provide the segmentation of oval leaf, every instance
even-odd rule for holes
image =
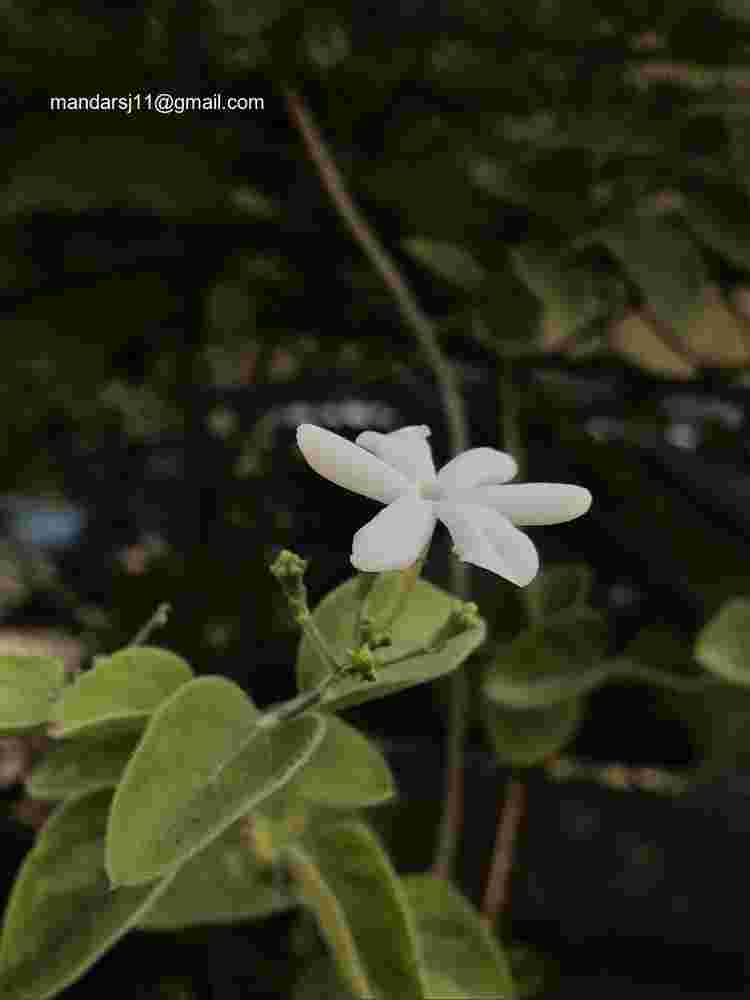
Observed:
[[[732,683],[750,688],[750,598],[736,598],[725,603],[718,612],[697,635],[695,646],[695,657],[704,668]]]
[[[703,259],[699,249],[688,234],[665,219],[633,217],[618,230],[608,230],[601,234],[604,243],[620,261],[626,273],[639,288],[660,321],[677,329],[700,313],[704,288],[707,281]]]
[[[449,243],[416,237],[403,241],[404,247],[409,254],[434,274],[466,290],[471,290],[480,286],[486,277],[486,271],[465,248]]]
[[[111,794],[107,789],[72,799],[57,810],[46,823],[24,862],[14,885],[6,913],[0,948],[0,995],[6,1000],[42,1000],[56,995],[76,980],[108,949],[144,916],[147,911],[169,887],[170,878],[148,887],[125,887],[112,892],[104,868],[104,837]]]
[[[113,885],[136,884],[154,879],[167,868],[192,856],[284,783],[308,760],[325,735],[325,720],[311,713],[271,726],[238,685],[221,676],[203,676],[183,685],[154,713],[115,793],[107,835],[107,870]]]
[[[405,569],[373,574],[361,573],[357,579],[358,583],[357,591],[359,597],[360,589],[364,595],[361,612],[362,616],[370,619],[374,633],[386,631],[400,615],[405,608],[409,598],[418,580],[425,559],[418,559],[413,565]]]
[[[584,609],[581,613],[569,619],[526,629],[500,652],[488,670],[482,689],[485,697],[496,704],[514,708],[539,708],[553,705],[589,691],[603,683],[610,675],[613,666],[603,659],[606,643],[606,627],[602,616],[592,609]]]
[[[33,798],[44,799],[60,799],[101,788],[115,788],[138,742],[139,734],[131,731],[113,732],[82,731],[79,735],[53,745],[36,765],[26,783],[26,789]]]
[[[165,892],[138,923],[142,930],[175,930],[201,924],[231,923],[243,920],[263,918],[295,906],[297,899],[282,882],[274,869],[260,865],[242,838],[242,821],[237,821],[182,866]]]
[[[53,703],[63,689],[65,678],[64,662],[61,658],[48,656],[4,655],[0,659],[0,734],[9,734],[46,724],[53,710]]]
[[[523,709],[509,708],[484,698],[480,710],[485,728],[498,760],[504,765],[523,767],[535,766],[561,750],[573,739],[582,721],[583,713],[583,699],[574,698],[542,708]]]
[[[287,849],[291,874],[300,888],[305,902],[313,911],[342,978],[356,997],[377,997],[421,1000],[425,995],[419,967],[415,929],[403,889],[385,853],[371,831],[361,823],[351,822],[328,826]]]
[[[486,627],[484,623],[447,641],[439,652],[426,654],[389,667],[389,662],[409,651],[416,651],[431,638],[447,620],[456,602],[451,595],[420,578],[409,598],[408,603],[391,630],[393,645],[378,652],[377,680],[371,681],[349,678],[328,690],[322,703],[328,708],[340,710],[432,680],[454,670],[472,654],[485,639]],[[358,599],[358,581],[353,577],[325,596],[313,613],[314,620],[337,656],[343,659],[347,649],[355,647],[355,635],[360,603]],[[313,687],[327,675],[328,668],[304,634],[298,651],[297,674],[300,691]]]
[[[294,786],[305,799],[331,808],[356,808],[382,803],[395,795],[395,783],[388,764],[376,746],[355,728],[335,716],[328,716],[326,734],[320,746],[304,768],[299,772]]]
[[[193,677],[192,669],[182,658],[167,650],[156,647],[136,646],[122,649],[109,656],[98,657],[93,668],[80,674],[74,684],[65,689],[50,715],[52,736],[66,736],[88,728],[110,724],[138,724],[144,722],[158,706],[178,688]]]
[[[416,921],[420,950],[432,989],[429,996],[499,999],[513,1000],[515,992],[509,964],[493,934],[469,902],[446,881],[428,874],[407,876],[401,880]]]
[[[538,621],[543,622],[558,615],[579,611],[585,607],[591,591],[593,576],[591,569],[583,564],[560,564],[545,568],[526,589],[525,593],[529,599]]]

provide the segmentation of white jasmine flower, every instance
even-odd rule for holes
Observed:
[[[589,509],[592,499],[589,491],[577,485],[538,483],[507,485],[517,472],[517,464],[510,454],[486,447],[472,448],[454,458],[437,473],[428,440],[431,432],[427,426],[409,426],[390,433],[361,432],[354,443],[337,434],[312,424],[299,425],[296,440],[308,464],[321,476],[349,490],[388,505],[354,535],[351,562],[356,569],[367,572],[380,572],[405,568],[413,564],[431,540],[438,519],[449,529],[457,558],[494,572],[519,586],[528,586],[539,570],[538,552],[529,537],[515,526],[559,524],[577,518]]]

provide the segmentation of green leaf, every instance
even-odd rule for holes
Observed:
[[[58,994],[82,975],[96,960],[141,919],[169,886],[169,877],[154,885],[111,890],[104,868],[104,837],[111,794],[107,789],[70,799],[50,817],[24,861],[13,888],[6,912],[0,947],[0,994],[4,1000],[44,1000]]]
[[[325,719],[312,713],[279,723],[261,714],[238,685],[220,676],[204,676],[184,684],[154,713],[115,793],[107,835],[107,870],[113,885],[144,883],[155,878],[171,866],[187,860],[283,784],[308,760],[325,735]]]
[[[718,612],[704,627],[697,636],[695,646],[695,657],[704,668],[734,684],[750,688],[750,598],[739,597],[725,603]]]
[[[574,267],[566,262],[562,252],[539,244],[527,243],[510,251],[510,255],[515,273],[540,300],[544,308],[543,324],[545,339],[554,342],[566,339],[588,323],[597,312],[598,304],[593,288],[591,277],[586,271]]]
[[[138,742],[139,734],[131,731],[113,732],[94,730],[85,730],[79,734],[52,746],[35,766],[26,782],[26,789],[32,797],[42,799],[62,799],[74,794],[80,794],[102,788],[115,788],[124,769]]]
[[[54,736],[68,736],[94,727],[130,725],[138,728],[168,696],[193,677],[192,669],[182,658],[167,650],[156,647],[136,646],[122,649],[109,656],[98,657],[93,668],[80,674],[73,685],[66,688],[54,707],[51,715]]]
[[[407,876],[401,880],[415,918],[422,960],[427,970],[431,997],[491,998],[495,1000],[513,1000],[515,992],[508,962],[493,934],[470,903],[445,880],[427,874]]]
[[[486,627],[484,623],[446,642],[439,652],[423,655],[389,667],[388,662],[411,651],[418,651],[446,622],[457,603],[452,596],[424,580],[419,579],[405,609],[392,629],[393,645],[378,652],[377,680],[370,682],[354,678],[345,680],[327,691],[323,703],[326,707],[338,710],[391,694],[449,673],[463,663],[485,639]],[[359,606],[357,578],[353,578],[327,594],[314,611],[313,618],[337,656],[343,658],[347,650],[355,646],[355,632]],[[297,668],[298,685],[301,691],[314,686],[328,674],[328,668],[304,634],[298,651]]]
[[[232,923],[249,919],[260,919],[296,906],[296,898],[277,876],[273,869],[260,864],[242,837],[242,819],[231,825],[217,838],[181,866],[169,887],[139,923],[139,928],[147,930],[175,930],[201,924]]]
[[[64,662],[61,658],[46,656],[4,655],[0,657],[0,734],[9,734],[46,724],[52,711],[54,700],[62,689],[65,682]]]
[[[287,849],[291,874],[301,889],[305,902],[313,911],[336,964],[339,975],[357,997],[398,998],[402,1000],[421,1000],[426,996],[421,978],[415,929],[405,894],[387,856],[371,831],[361,823],[350,822],[328,826]]]
[[[376,746],[355,728],[335,716],[327,716],[327,732],[320,746],[296,778],[295,786],[306,800],[334,808],[357,808],[382,803],[395,795],[395,783],[388,764]]]
[[[419,558],[413,565],[404,570],[396,570],[377,574],[361,573],[357,578],[357,595],[363,594],[361,616],[370,620],[373,633],[386,632],[403,611],[418,581],[424,560]]]
[[[486,279],[486,271],[465,248],[445,242],[416,237],[402,241],[403,245],[409,254],[428,269],[438,276],[466,290],[476,289]]]
[[[498,760],[504,765],[522,767],[535,766],[561,750],[573,739],[582,721],[584,703],[582,698],[573,698],[540,708],[522,709],[510,708],[483,698],[480,709],[483,723]]]
[[[709,195],[692,195],[686,200],[685,209],[686,220],[699,239],[737,267],[750,272],[750,225],[747,221],[750,213],[750,199],[737,189],[726,186],[719,188],[712,184]]]
[[[526,589],[526,594],[530,601],[538,622],[544,622],[558,615],[579,611],[585,607],[590,595],[593,579],[591,568],[583,564],[558,564],[544,569]]]
[[[664,219],[633,217],[619,229],[608,229],[601,234],[603,242],[620,261],[626,273],[640,289],[658,320],[677,329],[699,316],[703,303],[703,293],[707,281],[703,258],[698,248],[688,234]]]
[[[550,706],[587,692],[603,683],[615,668],[603,658],[607,642],[606,623],[601,615],[592,609],[584,608],[574,616],[524,630],[515,639],[500,650],[488,669],[482,689],[485,697],[496,704],[519,709],[541,708]]]

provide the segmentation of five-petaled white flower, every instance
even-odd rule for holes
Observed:
[[[457,558],[493,572],[521,587],[530,584],[539,570],[539,557],[533,542],[516,525],[550,525],[575,519],[590,509],[591,492],[577,485],[538,483],[505,485],[518,473],[516,461],[509,454],[487,447],[472,448],[454,458],[436,474],[426,426],[408,426],[387,434],[369,431],[359,434],[355,443],[317,425],[303,424],[297,428],[297,442],[307,462],[321,476],[349,490],[388,505],[354,535],[351,561],[356,570],[380,572],[405,568],[413,564],[430,541],[438,519],[449,529]]]

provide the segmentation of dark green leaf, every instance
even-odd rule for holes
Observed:
[[[697,636],[695,646],[695,657],[703,667],[733,684],[750,687],[750,599],[739,597],[725,603],[717,614],[708,622]]]
[[[482,701],[481,712],[483,723],[498,760],[504,765],[522,767],[535,766],[563,749],[573,739],[582,720],[584,703],[582,698],[571,698],[545,707],[526,709],[511,708],[493,702],[485,697]]]

